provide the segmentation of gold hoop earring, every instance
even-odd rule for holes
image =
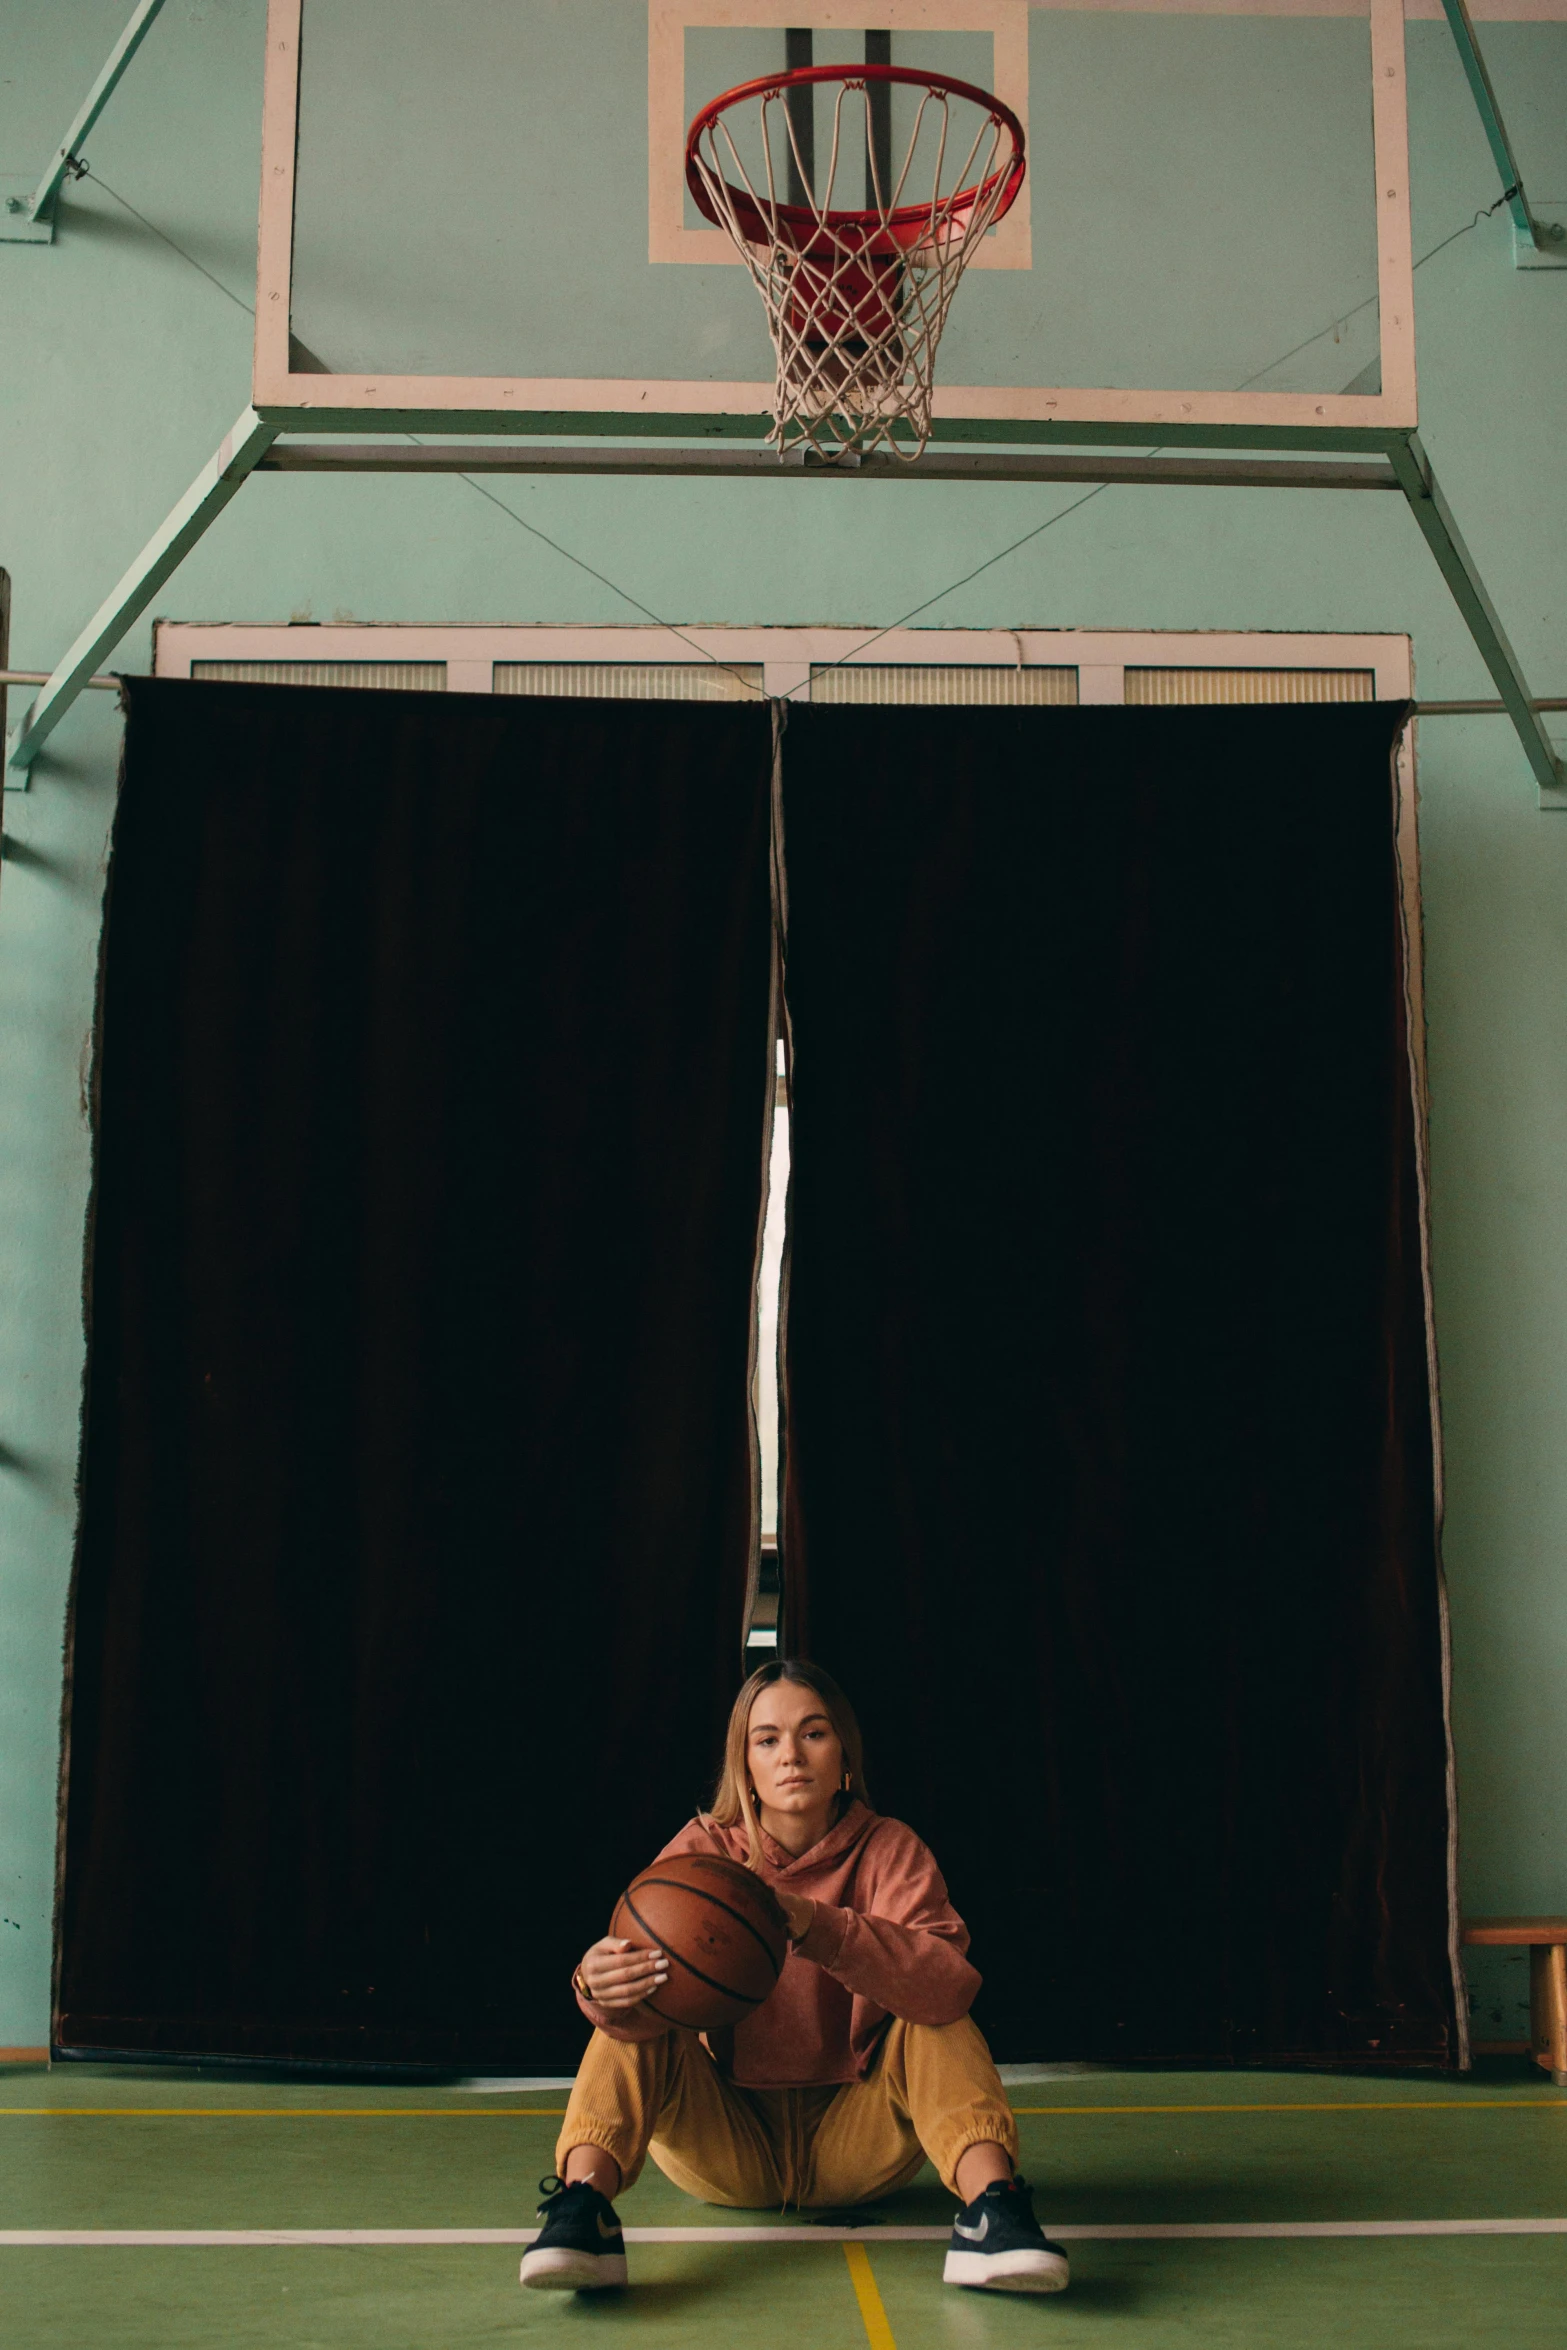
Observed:
[[[852,1792],[853,1780],[853,1773],[845,1768],[842,1781],[841,1792],[847,1795]]]

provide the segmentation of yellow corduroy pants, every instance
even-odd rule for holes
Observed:
[[[576,2079],[556,2151],[558,2169],[574,2146],[593,2145],[611,2154],[629,2188],[649,2154],[675,2185],[704,2202],[733,2207],[841,2208],[874,2200],[911,2181],[928,2156],[953,2194],[955,2165],[968,2147],[986,2142],[1001,2145],[1016,2163],[1017,2128],[984,2039],[969,2018],[935,2027],[894,2019],[864,2080],[837,2087],[762,2090],[741,2088],[726,2078],[695,2035],[674,2029],[646,2042],[620,2041],[595,2030]]]

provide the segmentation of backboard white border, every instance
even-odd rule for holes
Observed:
[[[769,427],[770,384],[663,379],[474,377],[293,373],[290,362],[290,311],[302,0],[269,0],[264,93],[253,407],[266,423],[331,431],[414,429],[577,437],[764,438]],[[1388,449],[1417,424],[1403,0],[1369,0],[1382,386],[1379,395],[1007,387],[937,384],[935,439],[1017,444],[1068,443],[1267,448]]]
[[[648,0],[649,261],[655,263],[743,264],[728,234],[716,227],[693,229],[684,225],[685,34],[694,27],[772,27],[786,14],[791,25],[804,29],[861,29],[867,13],[866,0]],[[925,30],[987,32],[993,41],[993,94],[1011,109],[1028,133],[1029,0],[876,0],[877,25],[894,33]],[[1025,197],[983,241],[968,267],[1024,270],[1031,266],[1031,210]]]

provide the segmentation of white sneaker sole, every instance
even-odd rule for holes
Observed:
[[[521,2260],[520,2283],[527,2288],[558,2291],[593,2291],[624,2287],[628,2284],[627,2262],[624,2254],[595,2254],[558,2246],[528,2251]]]
[[[943,2282],[950,2285],[1024,2293],[1055,2293],[1066,2289],[1070,2278],[1069,2260],[1061,2255],[1025,2247],[1013,2251],[990,2254],[949,2250],[944,2263]]]

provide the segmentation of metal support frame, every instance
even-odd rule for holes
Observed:
[[[1129,455],[1090,450],[929,449],[916,463],[881,457],[841,466],[786,464],[765,448],[567,446],[518,440],[426,446],[332,439],[309,442],[282,441],[283,423],[247,408],[221,447],[71,648],[11,735],[6,747],[5,788],[25,788],[31,762],[97,668],[252,471],[409,474],[470,473],[725,478],[774,481],[980,481],[1400,491],[1431,549],[1511,720],[1540,789],[1540,806],[1567,810],[1567,770],[1544,727],[1541,702],[1535,699],[1414,431],[1383,433],[1379,449],[1360,459],[1292,458],[1253,454],[1202,457],[1168,450]],[[354,417],[337,429],[363,431],[363,419]]]
[[[1465,0],[1441,0],[1501,181],[1512,222],[1514,265],[1522,268],[1567,267],[1567,219],[1537,214],[1528,200],[1523,179]]]
[[[95,671],[231,499],[278,432],[247,407],[214,455],[63,658],[6,740],[5,788],[25,790],[33,761]]]
[[[69,169],[162,8],[165,0],[140,0],[31,197],[9,197],[0,211],[0,241],[52,242],[59,194]]]
[[[1433,554],[1502,699],[1539,786],[1541,809],[1567,809],[1567,771],[1546,730],[1515,654],[1416,434],[1412,433],[1388,452],[1412,513]]]
[[[396,475],[491,473],[499,475],[778,479],[801,478],[892,482],[910,478],[951,482],[1013,482],[1103,485],[1146,483],[1193,486],[1400,490],[1400,481],[1388,461],[1342,461],[1200,456],[1089,454],[1060,451],[1010,452],[929,447],[915,465],[885,453],[828,464],[812,456],[780,459],[772,449],[713,446],[542,446],[538,444],[403,444],[279,441],[257,464],[260,471],[330,473],[373,471]]]

